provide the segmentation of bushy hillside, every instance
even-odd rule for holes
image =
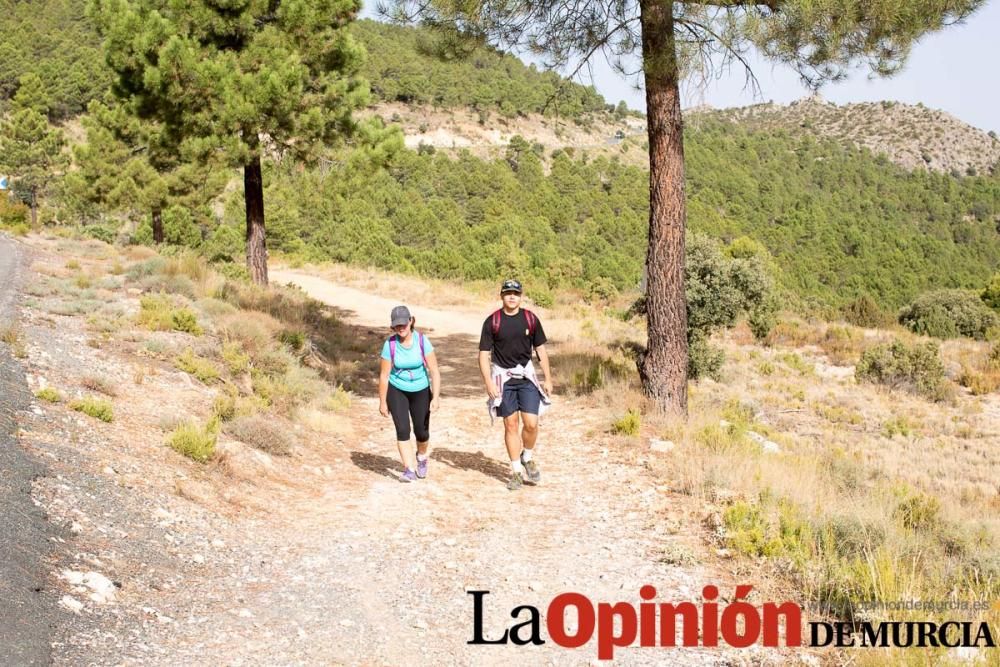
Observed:
[[[41,2],[26,2],[14,0],[0,0],[0,112],[17,91],[19,77],[29,73],[39,74],[48,97],[49,115],[52,119],[66,119],[82,112],[90,100],[101,95],[110,85],[111,75],[104,63],[99,38],[85,16],[85,3],[81,0],[45,0]]]
[[[529,112],[556,114],[573,119],[587,113],[605,111],[605,101],[592,86],[583,86],[566,80],[553,73],[537,71],[516,58],[487,48],[476,49],[460,60],[436,49],[435,42],[425,30],[390,25],[363,19],[352,25],[350,29],[369,52],[362,73],[370,81],[374,101],[399,101],[443,107],[470,107],[487,112],[494,111],[510,117]],[[0,106],[14,96],[20,76],[30,72],[39,74],[51,99],[50,118],[61,121],[81,113],[90,100],[100,96],[112,80],[100,49],[100,39],[85,15],[86,0],[43,0],[39,2],[0,1]]]
[[[517,138],[502,159],[482,160],[460,150],[456,158],[427,150],[402,152],[387,169],[365,175],[345,166],[318,173],[277,167],[270,175],[268,227],[271,247],[315,260],[329,259],[454,279],[492,279],[499,275],[527,276],[537,285],[575,288],[600,295],[638,285],[645,255],[648,187],[646,171],[606,157],[588,159],[579,151],[559,150],[554,156]],[[939,287],[982,288],[1000,266],[1000,179],[906,171],[866,151],[784,133],[748,132],[722,122],[705,122],[687,133],[689,227],[728,241],[745,235],[763,244],[775,258],[776,272],[789,297],[800,305],[839,306],[868,293],[884,308],[900,307],[922,291]],[[241,194],[236,192],[228,209],[227,244],[220,248],[208,242],[212,255],[222,250],[240,259]]]
[[[971,175],[989,173],[1000,165],[1000,139],[993,133],[974,128],[945,112],[918,105],[889,102],[837,105],[813,96],[788,105],[765,104],[722,110],[701,110],[688,116],[692,120],[704,117],[726,119],[749,129],[767,131],[782,130],[834,139],[845,145],[864,147],[876,154],[884,154],[894,163],[908,169],[924,169],[957,175]]]
[[[593,87],[570,82],[551,72],[540,72],[517,58],[489,48],[478,48],[460,58],[442,51],[439,44],[427,30],[395,26],[364,19],[352,25],[351,30],[367,48],[368,56],[362,73],[371,83],[373,95],[379,101],[394,101],[442,107],[470,107],[484,111],[496,110],[508,117],[529,113],[545,113],[571,117],[604,110],[606,101]]]

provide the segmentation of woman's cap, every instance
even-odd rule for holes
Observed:
[[[522,286],[520,282],[513,279],[504,281],[501,287],[501,293],[510,292],[522,293]]]
[[[401,305],[393,308],[391,312],[391,327],[400,326],[409,323],[411,319],[411,315],[410,312],[406,306]]]

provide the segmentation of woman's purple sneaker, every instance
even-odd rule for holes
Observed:
[[[416,476],[421,479],[425,479],[427,475],[428,463],[428,459],[426,458],[422,460],[418,459],[417,458]]]
[[[416,481],[417,476],[412,469],[406,468],[400,478],[400,481],[405,482],[409,482]]]

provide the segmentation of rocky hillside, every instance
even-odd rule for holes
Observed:
[[[884,154],[893,162],[909,169],[924,169],[960,175],[988,173],[1000,163],[1000,141],[995,132],[987,132],[971,126],[947,113],[919,105],[912,105],[889,101],[840,105],[824,101],[821,97],[813,96],[785,105],[770,103],[722,110],[698,109],[688,115],[690,121],[702,116],[721,117],[752,130],[784,130],[807,133],[840,140],[845,143],[867,148],[876,154]]]

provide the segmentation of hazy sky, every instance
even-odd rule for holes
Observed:
[[[819,92],[826,100],[840,104],[851,102],[893,100],[941,109],[978,128],[1000,131],[1000,0],[989,0],[985,6],[967,22],[927,36],[914,47],[903,72],[890,79],[869,80],[867,70],[857,70],[844,82],[826,86]],[[717,107],[742,106],[770,100],[780,103],[787,103],[808,94],[792,70],[755,58],[752,65],[761,87],[760,97],[755,100],[749,90],[744,90],[744,73],[737,67],[697,95],[690,90],[685,93],[684,106],[707,104]],[[598,57],[593,70],[593,83],[610,103],[624,99],[630,108],[645,109],[644,94],[632,87],[635,82],[622,79]],[[371,16],[372,1],[365,0],[365,15]],[[592,83],[585,75],[581,82]]]

